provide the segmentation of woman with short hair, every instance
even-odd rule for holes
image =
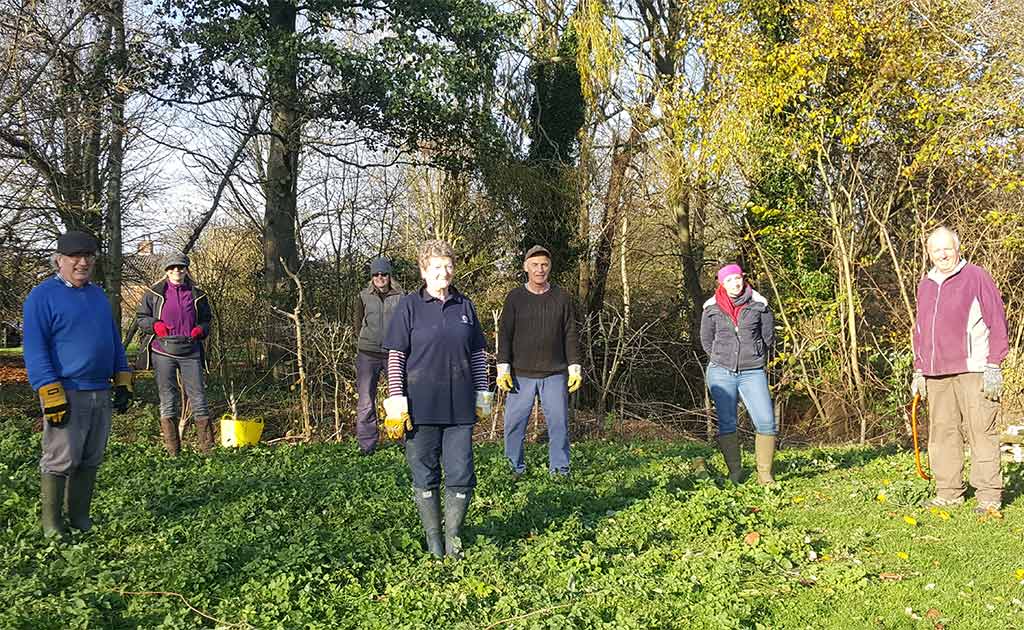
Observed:
[[[461,529],[476,483],[472,445],[473,429],[477,419],[489,416],[492,396],[489,391],[485,339],[473,303],[453,285],[454,252],[450,245],[441,240],[429,240],[419,247],[418,261],[424,285],[403,297],[395,309],[383,342],[388,354],[389,398],[385,400],[385,430],[391,438],[405,437],[405,455],[412,475],[414,498],[426,536],[428,551],[437,558],[447,555],[459,559],[463,557]],[[442,539],[441,526],[440,485],[443,468],[445,485],[444,534]]]
[[[182,385],[185,390],[193,412],[198,436],[198,447],[201,452],[208,453],[213,445],[213,428],[210,421],[204,381],[204,351],[202,342],[209,334],[212,321],[212,312],[206,295],[193,281],[189,272],[190,259],[184,253],[176,252],[164,258],[164,278],[146,290],[137,309],[136,319],[139,330],[143,333],[136,369],[153,369],[160,400],[160,424],[164,445],[169,455],[176,456],[180,451],[180,437],[178,429],[178,419]]]
[[[718,428],[718,442],[729,471],[729,479],[737,484],[742,478],[742,466],[737,430],[738,403],[741,398],[755,427],[755,457],[759,484],[774,484],[772,473],[776,436],[776,422],[765,368],[768,356],[774,342],[774,318],[766,300],[747,283],[740,265],[728,264],[717,272],[718,283],[715,294],[704,303],[700,335],[703,348],[709,359],[706,375],[706,382],[715,405]]]

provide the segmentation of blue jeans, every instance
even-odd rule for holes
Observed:
[[[715,405],[719,436],[737,432],[738,398],[742,400],[752,420],[756,433],[766,435],[776,435],[776,427],[773,407],[768,386],[767,376],[764,369],[759,368],[734,372],[710,362],[706,372],[706,382]]]
[[[525,472],[524,445],[527,424],[534,405],[535,396],[539,396],[548,431],[549,443],[549,470],[553,473],[569,473],[570,451],[568,429],[568,406],[567,373],[557,373],[542,378],[514,377],[514,389],[508,393],[505,404],[504,427],[505,454],[514,470],[519,473]]]

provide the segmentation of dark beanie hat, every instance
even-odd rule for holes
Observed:
[[[166,256],[163,267],[165,271],[172,266],[179,266],[190,267],[190,262],[188,256],[181,252],[172,252]]]
[[[392,272],[392,264],[385,258],[379,257],[372,260],[370,266],[370,271],[371,275],[381,273],[390,275]]]
[[[65,255],[88,253],[89,254],[95,254],[98,250],[98,242],[94,237],[82,231],[72,230],[58,236],[56,252]]]

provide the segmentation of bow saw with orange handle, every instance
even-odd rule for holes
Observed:
[[[925,473],[921,463],[920,451],[918,442],[917,421],[917,411],[920,400],[920,394],[916,393],[913,398],[911,406],[911,423],[913,442],[916,470],[919,477],[924,480],[930,480],[930,476]]]

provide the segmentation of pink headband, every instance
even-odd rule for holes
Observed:
[[[743,269],[737,264],[729,264],[722,267],[717,273],[717,279],[719,284],[723,283],[726,278],[732,275],[743,275]]]

